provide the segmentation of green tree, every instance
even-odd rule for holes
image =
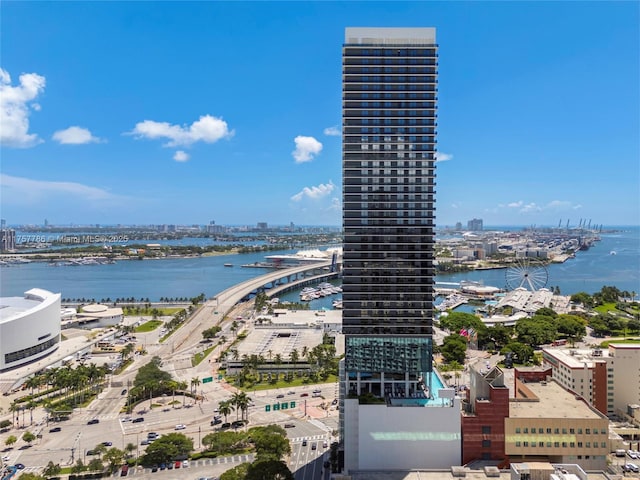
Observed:
[[[102,472],[104,470],[104,466],[102,460],[99,458],[94,458],[88,463],[87,468],[88,471]]]
[[[61,467],[59,464],[55,464],[51,461],[49,461],[43,471],[43,475],[46,477],[53,477],[58,475],[61,471]]]
[[[10,448],[17,442],[17,437],[14,435],[9,435],[5,440],[5,445]]]
[[[1,421],[0,422],[0,429],[4,429],[12,426],[12,424],[11,420],[3,420]]]
[[[553,318],[539,315],[535,315],[532,317],[527,317],[520,319],[516,322],[515,330],[517,335],[517,340],[522,343],[536,346],[550,343],[556,339],[557,331],[556,325]]]
[[[76,462],[71,468],[71,473],[80,473],[86,470],[88,468],[84,465],[83,460],[79,458]]]
[[[123,451],[117,448],[113,447],[108,449],[103,456],[103,461],[107,462],[109,471],[113,472],[123,463],[125,455]]]
[[[249,463],[243,463],[225,472],[220,476],[220,480],[245,480],[247,475],[248,470],[250,465]]]
[[[464,364],[466,354],[467,344],[466,338],[458,334],[453,334],[444,338],[443,344],[440,349],[445,361],[450,362],[456,361],[461,364]]]
[[[152,465],[166,463],[180,456],[188,456],[193,450],[193,440],[181,433],[169,433],[160,437],[147,447],[146,452],[142,459],[143,465]]]
[[[548,307],[542,307],[535,312],[535,315],[538,315],[550,317],[554,318],[558,316],[558,314],[552,309]]]
[[[281,426],[274,425],[259,427],[254,427],[249,430],[250,439],[255,446],[257,457],[269,457],[278,460],[291,453],[291,447],[285,431]]]
[[[585,292],[579,292],[574,294],[570,297],[571,302],[581,304],[587,307],[593,307],[594,303],[592,296]]]
[[[448,313],[449,314],[440,318],[440,324],[441,328],[445,329],[452,333],[459,333],[462,329],[467,330],[472,327],[477,333],[486,330],[486,326],[479,317],[473,314],[464,312],[454,312],[456,311]]]
[[[564,314],[556,316],[557,334],[563,335],[573,343],[580,340],[586,333],[586,322],[580,317],[574,315]]]
[[[22,439],[30,445],[33,441],[37,438],[36,435],[29,431],[27,431],[22,435]]]
[[[533,357],[534,353],[534,349],[529,345],[513,341],[504,346],[500,353],[504,354],[508,352],[513,352],[516,357],[517,362],[521,364],[528,363]]]
[[[279,460],[269,459],[259,459],[250,464],[245,479],[246,480],[294,480],[294,476],[287,466],[285,462]]]
[[[207,329],[202,332],[202,334],[203,338],[208,340],[209,339],[213,338],[221,331],[221,327],[217,326],[213,326],[213,327]]]

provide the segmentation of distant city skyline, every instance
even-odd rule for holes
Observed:
[[[56,225],[81,224],[207,224],[211,218],[221,225],[341,225],[341,155],[341,45],[345,26],[436,26],[442,55],[439,65],[436,227],[443,227],[481,217],[485,225],[540,226],[577,225],[580,219],[603,225],[640,225],[640,32],[640,6],[634,2],[120,2],[5,2],[1,4],[0,116],[0,216],[10,224]]]

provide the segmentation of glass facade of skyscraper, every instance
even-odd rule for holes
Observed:
[[[343,219],[344,239],[343,262],[343,330],[346,336],[345,379],[346,394],[403,395],[410,396],[423,387],[432,366],[432,327],[434,294],[435,178],[437,75],[437,47],[434,28],[346,28],[343,50]]]

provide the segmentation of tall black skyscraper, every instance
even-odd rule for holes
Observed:
[[[346,336],[346,347],[344,387],[346,395],[369,392],[380,397],[392,396],[397,398],[428,389],[432,367],[432,329],[435,269],[434,265],[436,114],[437,92],[437,47],[434,28],[346,28],[343,50],[343,218],[344,240],[343,263],[343,329]]]

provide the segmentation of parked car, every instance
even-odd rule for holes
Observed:
[[[25,468],[25,465],[21,463],[16,463],[14,466],[16,469],[21,470]]]
[[[325,441],[323,441],[323,448],[327,448],[328,447],[328,443],[325,439]]]
[[[219,419],[215,419],[210,422],[211,426],[215,426],[215,425],[223,423],[221,422],[223,421]]]
[[[312,450],[316,450],[317,448],[317,443],[313,442],[315,443],[312,443],[311,448]]]
[[[227,429],[231,427],[231,423],[227,422],[225,423],[223,423],[220,427],[220,429]]]
[[[159,436],[159,434],[155,432],[148,432],[147,434],[147,438],[150,440],[154,440],[158,438]]]
[[[99,419],[95,418],[97,419],[92,419],[87,422],[87,425],[91,425],[100,423],[99,422]]]
[[[121,395],[126,395],[127,391],[127,389],[123,389],[121,392]]]
[[[189,462],[188,460],[184,460],[183,462],[182,460],[182,467],[184,468],[188,468],[189,466]]]
[[[299,396],[303,397],[307,397],[310,395],[307,393],[303,393]]]
[[[295,393],[295,391],[288,391],[287,394],[290,395],[294,395]]]
[[[127,476],[128,474],[128,469],[129,469],[128,465],[123,465],[121,469],[121,476]]]
[[[293,423],[285,423],[284,426],[284,428],[294,428],[295,426],[295,424]]]
[[[61,431],[61,427],[54,427],[49,430],[50,433],[60,432]]]
[[[182,430],[186,429],[186,425],[182,424],[178,424],[175,426],[175,430]]]
[[[148,444],[152,443],[149,439],[145,439],[141,441],[141,445],[150,445]]]
[[[98,452],[94,450],[90,449],[91,450],[87,450],[86,455],[88,456],[92,456],[98,454]]]
[[[181,465],[181,461],[175,461],[174,465],[175,469],[179,469]]]
[[[307,446],[307,439],[303,439],[302,444],[302,446]]]
[[[275,398],[284,398],[285,396],[284,394],[280,394]]]
[[[144,417],[137,417],[132,420],[132,423],[139,423],[144,421]]]
[[[156,465],[152,466],[151,471],[151,472],[155,472],[154,473],[158,471],[158,467],[159,466]]]
[[[323,392],[319,389],[315,389],[314,391],[313,389],[313,393],[318,394],[318,393],[322,393]]]
[[[102,441],[102,445],[108,447],[112,446],[112,442],[108,441],[104,441],[103,443]]]

